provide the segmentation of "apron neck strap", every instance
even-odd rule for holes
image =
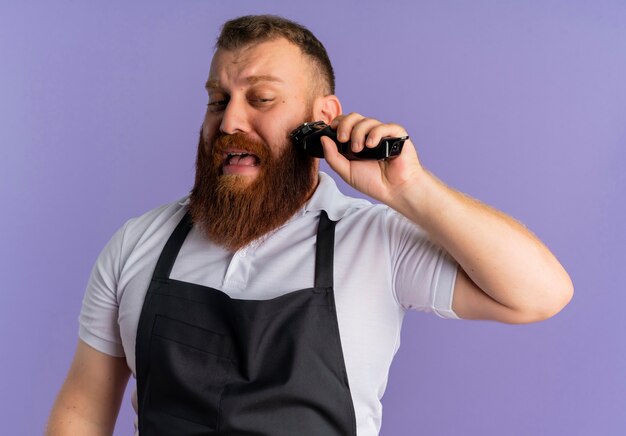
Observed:
[[[335,221],[330,220],[326,211],[322,210],[319,220],[316,247],[315,274],[315,282],[314,286],[317,288],[331,288],[333,285],[333,267],[334,253]]]
[[[153,277],[156,278],[165,280],[169,279],[170,274],[176,259],[185,239],[192,228],[192,219],[188,210],[175,229],[165,245],[158,260]]]
[[[318,227],[316,244],[315,277],[314,286],[317,288],[331,288],[333,285],[333,274],[334,252],[335,221],[330,220],[325,210],[321,212]],[[165,245],[157,262],[153,277],[164,280],[169,279],[174,263],[185,240],[193,225],[190,213],[186,212]]]

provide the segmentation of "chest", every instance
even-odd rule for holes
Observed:
[[[247,300],[266,300],[314,286],[316,226],[309,223],[287,232],[279,230],[261,244],[248,247],[235,253],[231,253],[214,246],[193,229],[182,246],[171,273],[173,279],[218,289],[233,298]],[[355,237],[338,229],[334,251],[334,284],[338,323],[348,370],[362,365],[359,356],[372,354],[373,350],[382,351],[384,358],[362,363],[384,370],[396,350],[403,311],[396,303],[391,290],[390,270],[384,248],[376,238]],[[160,250],[138,250],[142,254],[128,259],[120,285],[119,312],[118,324],[129,366],[135,373],[135,359],[134,352],[139,315]]]

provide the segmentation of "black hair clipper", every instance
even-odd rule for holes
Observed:
[[[327,136],[333,140],[336,144],[339,152],[349,160],[381,160],[393,158],[401,153],[404,143],[409,138],[408,136],[398,137],[385,137],[373,148],[366,147],[361,151],[357,153],[352,152],[350,142],[342,143],[337,140],[337,132],[323,122],[306,122],[291,132],[290,136],[297,147],[314,157],[320,158],[324,157],[323,149],[320,138],[323,136]]]

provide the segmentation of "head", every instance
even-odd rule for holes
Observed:
[[[311,87],[312,97],[331,95],[335,93],[335,80],[333,68],[325,48],[319,40],[306,28],[299,24],[281,17],[269,15],[257,15],[253,16],[243,16],[229,21],[224,24],[216,43],[216,49],[234,51],[248,46],[252,46],[262,42],[283,39],[300,49],[300,54],[306,57],[312,70],[312,78]]]
[[[191,195],[190,209],[195,223],[203,229],[209,238],[231,250],[237,249],[282,225],[308,200],[317,183],[318,162],[295,149],[288,136],[289,132],[305,121],[320,120],[328,123],[342,111],[334,92],[334,75],[324,47],[306,28],[285,19],[273,16],[246,16],[226,22],[218,39],[206,86],[209,96],[209,102],[200,135],[195,182]]]

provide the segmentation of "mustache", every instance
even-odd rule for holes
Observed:
[[[220,133],[212,140],[211,153],[214,157],[212,158],[221,160],[223,153],[230,149],[234,149],[256,155],[260,162],[264,162],[271,158],[271,151],[268,145],[261,141],[256,140],[249,138],[245,133],[226,134]]]

